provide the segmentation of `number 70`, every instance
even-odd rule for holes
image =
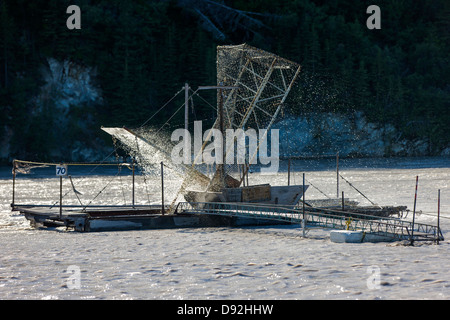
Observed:
[[[67,167],[65,166],[56,166],[56,175],[61,176],[68,174],[67,173]]]

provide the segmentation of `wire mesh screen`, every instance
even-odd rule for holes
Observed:
[[[256,157],[261,144],[268,138],[269,130],[278,117],[291,88],[297,78],[301,67],[296,63],[280,57],[274,54],[248,45],[243,44],[235,46],[218,46],[217,51],[217,81],[219,85],[239,87],[235,89],[223,91],[223,97],[218,96],[218,103],[223,103],[223,128],[228,129],[241,129],[245,131],[247,139],[245,146],[246,163],[257,164]],[[235,161],[228,161],[225,171],[236,178],[241,180],[240,172],[248,170],[237,165],[243,161],[238,159],[238,150],[233,154]],[[227,150],[237,150],[238,146],[229,147],[235,142],[226,140]],[[220,123],[216,121],[214,128],[220,128]],[[252,143],[252,139],[256,141],[256,148]]]
[[[226,86],[238,86],[239,88],[226,93],[224,99],[225,127],[234,129],[243,128],[266,129],[271,125],[279,113],[284,102],[300,70],[300,66],[294,62],[287,60],[276,55],[247,45],[243,44],[235,46],[218,46],[217,51],[217,82]]]

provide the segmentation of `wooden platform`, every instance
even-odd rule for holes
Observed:
[[[106,231],[138,230],[180,228],[219,227],[248,226],[267,225],[286,224],[272,220],[260,219],[247,219],[239,217],[231,217],[179,212],[168,215],[167,208],[163,215],[161,206],[102,206],[92,207],[84,209],[78,206],[65,206],[60,214],[60,207],[21,205],[15,205],[12,210],[21,212],[34,228],[51,228],[64,227],[83,232]]]

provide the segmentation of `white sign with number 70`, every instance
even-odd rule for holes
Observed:
[[[67,175],[67,165],[57,165],[56,168],[56,175],[59,176],[63,176]]]

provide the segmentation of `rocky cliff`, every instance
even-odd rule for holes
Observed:
[[[43,106],[49,105],[53,105],[55,133],[67,142],[59,147],[52,150],[54,158],[69,158],[68,161],[91,161],[101,159],[105,150],[99,149],[101,142],[95,135],[97,134],[95,126],[98,123],[95,121],[92,107],[103,103],[102,94],[101,89],[96,85],[95,80],[97,76],[97,70],[91,67],[78,65],[70,61],[59,61],[52,58],[47,58],[48,64],[42,67],[41,71],[45,84],[42,86],[40,94],[36,97],[36,104],[38,108],[35,112],[40,112]],[[86,139],[87,136],[93,137],[90,139]]]
[[[362,112],[355,112],[349,115],[329,113],[311,113],[298,118],[290,118],[279,121],[274,127],[280,129],[280,157],[303,157],[333,155],[337,153],[344,157],[350,156],[363,157],[404,156],[422,156],[429,155],[429,145],[427,139],[419,139],[412,141],[403,138],[402,133],[398,131],[390,124],[382,125],[368,122]],[[445,150],[442,155],[445,155]]]
[[[48,58],[45,63],[39,69],[42,83],[37,94],[27,100],[28,108],[22,122],[14,127],[8,124],[3,128],[4,133],[0,142],[0,160],[7,162],[11,161],[13,157],[23,158],[27,160],[76,161],[90,161],[102,159],[109,148],[104,148],[104,142],[99,137],[100,128],[95,114],[96,108],[103,103],[102,92],[95,80],[97,73],[95,68],[87,66],[78,65],[70,61],[59,61],[53,58]]]

